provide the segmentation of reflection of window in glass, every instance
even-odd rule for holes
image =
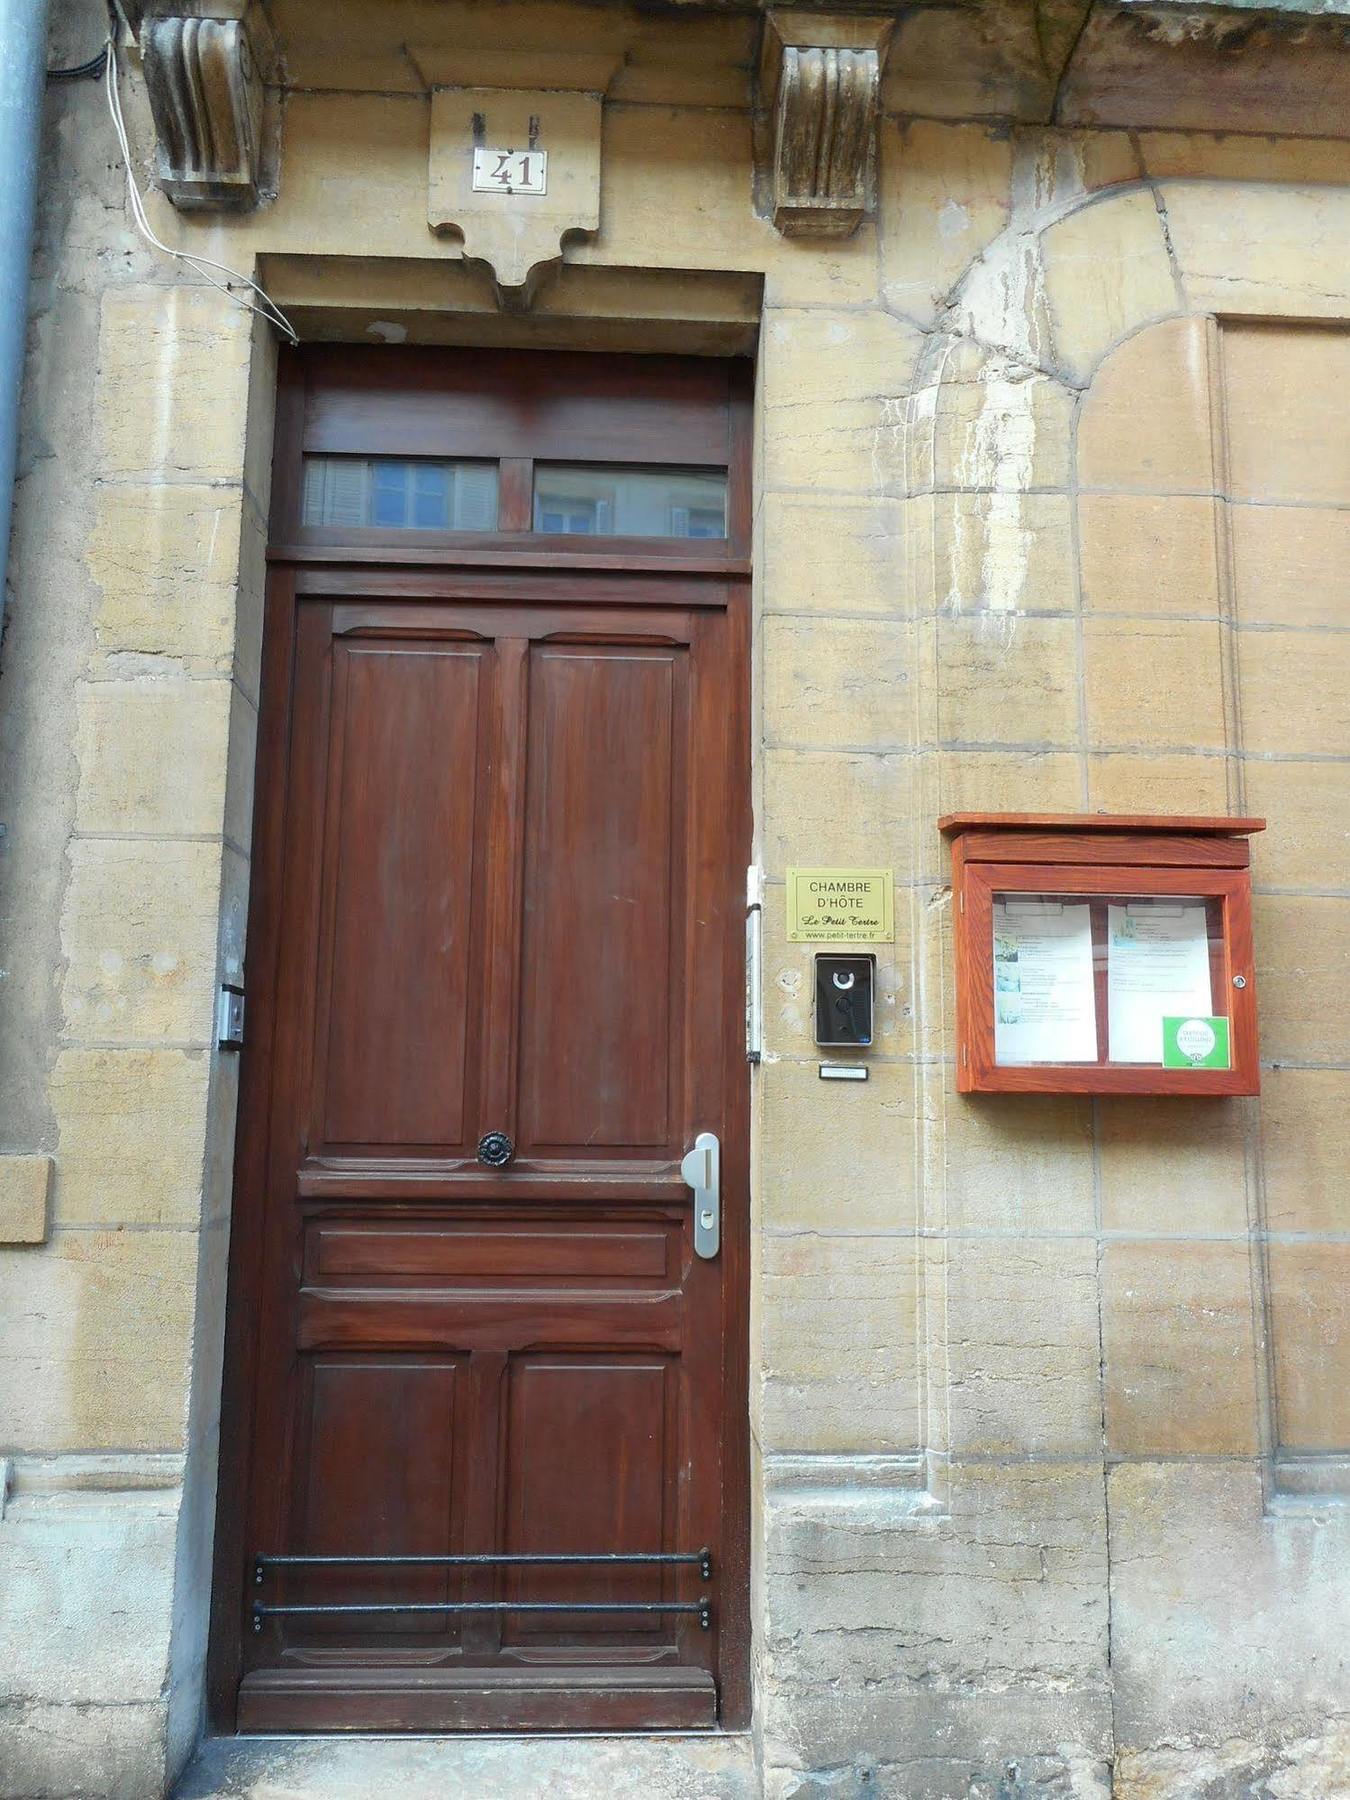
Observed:
[[[466,531],[488,531],[496,529],[498,506],[498,473],[494,463],[420,459],[313,456],[305,458],[302,518],[304,525]]]
[[[534,526],[539,532],[587,535],[715,539],[726,537],[726,473],[584,465],[546,464],[535,467]]]

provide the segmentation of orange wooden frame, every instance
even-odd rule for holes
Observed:
[[[951,815],[939,822],[952,841],[957,1009],[957,1089],[964,1093],[994,1092],[1229,1096],[1258,1094],[1260,1085],[1248,833],[1263,828],[1265,821],[1250,819],[1145,819],[1087,815],[1015,815],[1007,824],[996,815]],[[1230,1023],[1231,1068],[1178,1070],[1138,1064],[1084,1063],[999,1065],[995,1060],[993,902],[999,892],[1136,896],[1191,896],[1217,903],[1221,921],[1221,948],[1215,959],[1216,1009],[1227,1013]]]

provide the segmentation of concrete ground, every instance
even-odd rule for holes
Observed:
[[[507,1800],[674,1800],[755,1800],[752,1747],[747,1735],[632,1737],[436,1738],[221,1738],[206,1743],[176,1789],[174,1800]]]

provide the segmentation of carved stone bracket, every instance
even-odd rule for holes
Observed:
[[[775,227],[786,235],[849,236],[876,205],[876,127],[881,72],[894,20],[772,11],[766,20],[760,87],[765,116],[767,209]]]
[[[438,234],[456,233],[462,238],[464,258],[481,262],[491,269],[501,304],[512,309],[528,308],[542,278],[561,263],[563,242],[572,237],[593,235],[599,228],[602,98],[617,65],[612,60],[572,58],[555,88],[530,90],[501,87],[434,87],[432,93],[427,223]],[[544,178],[537,191],[482,191],[475,184],[475,151],[497,162],[503,153],[544,152]],[[562,84],[568,78],[588,84],[570,91]]]
[[[140,40],[148,94],[158,142],[158,181],[166,196],[180,209],[247,208],[260,199],[263,87],[246,22],[240,18],[169,15],[146,18]]]

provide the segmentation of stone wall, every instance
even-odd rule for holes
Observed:
[[[337,337],[714,348],[758,325],[755,819],[767,886],[765,1061],[756,1078],[754,1315],[756,1754],[771,1799],[1029,1795],[1327,1794],[1346,1779],[1348,1538],[1345,1121],[1350,1090],[1345,545],[1350,459],[1341,407],[1350,365],[1350,148],[1328,142],[1016,127],[921,116],[960,106],[893,66],[880,136],[880,214],[843,243],[786,242],[752,212],[751,20],[553,7],[302,5],[274,7],[288,72],[277,201],[254,216],[187,222],[151,202],[168,239],[264,273],[307,331]],[[97,90],[72,85],[51,93],[24,457],[0,695],[3,818],[0,1151],[54,1157],[50,1231],[0,1251],[0,1795],[154,1795],[199,1731],[236,1065],[211,1049],[214,988],[242,955],[270,433],[271,343],[241,310],[133,238]],[[963,807],[1269,812],[1256,863],[1265,1092],[1260,1103],[958,1098],[952,1088],[949,904],[938,813]],[[428,55],[488,40],[534,82],[558,41],[624,59],[604,112],[600,226],[526,316],[506,319],[453,240],[427,229]],[[784,942],[782,874],[790,862],[889,864],[897,871],[897,943],[882,956],[879,1038],[865,1088],[821,1085],[810,1043],[808,951]],[[80,0],[57,21],[64,61],[88,49],[98,10]],[[126,91],[141,154],[150,146],[135,72]]]

